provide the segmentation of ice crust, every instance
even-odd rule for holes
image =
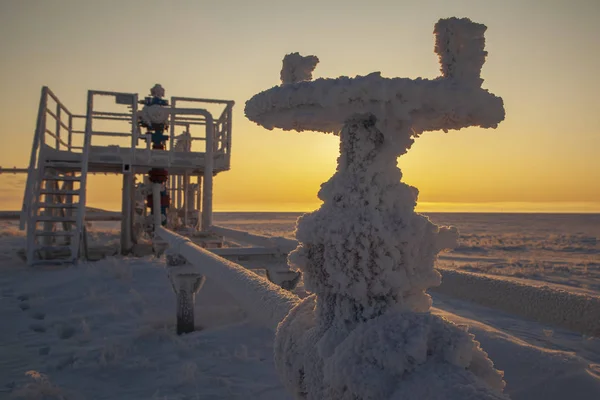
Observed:
[[[421,374],[432,375],[440,392],[430,392],[439,398],[458,399],[501,399],[504,384],[502,377],[471,335],[447,321],[429,314],[431,299],[425,290],[440,283],[440,275],[433,267],[439,250],[455,246],[458,235],[454,228],[439,228],[425,217],[414,212],[418,190],[400,181],[401,173],[396,164],[396,155],[386,143],[373,115],[357,115],[346,122],[341,134],[341,152],[336,173],[322,188],[318,196],[324,201],[320,209],[299,218],[296,235],[300,245],[289,256],[290,265],[302,270],[306,289],[315,293],[290,313],[278,328],[275,349],[275,362],[284,384],[299,399],[417,399],[403,388],[405,381],[422,382]]]
[[[283,60],[283,65],[281,73],[281,80],[282,84],[294,83],[302,81],[310,81],[312,78],[312,72],[320,60],[315,56],[302,56],[298,53],[292,53],[285,56]]]
[[[483,34],[486,28],[467,19],[448,18],[435,24],[436,51],[440,57],[442,76],[436,79],[382,78],[379,73],[354,78],[320,79],[308,81],[317,59],[293,54],[286,56],[281,76],[283,84],[258,94],[247,102],[245,111],[248,118],[269,129],[276,127],[286,130],[315,130],[340,134],[340,153],[336,173],[319,190],[322,207],[298,219],[296,235],[300,245],[289,255],[289,263],[303,272],[305,288],[314,294],[295,307],[278,327],[275,346],[275,363],[284,385],[298,399],[503,399],[503,377],[471,335],[449,322],[430,314],[431,299],[425,290],[440,284],[441,276],[433,267],[439,250],[456,246],[459,232],[453,228],[440,228],[414,211],[419,190],[402,182],[396,158],[407,152],[422,131],[458,129],[470,126],[494,127],[505,118],[502,99],[481,88],[480,71],[485,59]]]
[[[320,78],[310,82],[313,68],[319,60],[313,56],[302,57],[297,52],[285,56],[281,73],[282,84],[257,94],[246,102],[245,113],[249,119],[268,129],[280,128],[284,130],[317,131],[339,134],[344,122],[355,114],[369,113],[377,117],[377,126],[395,145],[400,155],[406,152],[411,146],[415,137],[426,131],[455,130],[472,126],[495,128],[505,117],[502,99],[481,88],[480,72],[486,56],[484,34],[486,27],[464,18],[450,18],[439,20],[434,30],[436,36],[435,51],[439,56],[442,76],[432,79],[384,78],[377,72],[358,77]],[[411,129],[403,129],[409,124]]]

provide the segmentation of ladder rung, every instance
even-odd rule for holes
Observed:
[[[40,191],[40,194],[46,194],[65,195],[79,195],[79,190],[68,190],[50,189],[44,189]]]
[[[70,222],[75,223],[76,221],[76,217],[65,217],[45,216],[35,216],[34,219],[38,222]]]
[[[42,208],[68,208],[73,209],[78,207],[79,203],[38,203],[38,207]]]
[[[62,181],[80,181],[81,179],[81,177],[80,176],[74,177],[76,176],[46,176],[42,178],[43,180]]]
[[[74,231],[54,231],[50,232],[42,231],[35,231],[35,236],[42,236],[57,237],[76,236],[76,232]]]

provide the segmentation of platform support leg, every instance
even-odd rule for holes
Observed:
[[[162,189],[162,185],[159,183],[152,183],[153,203],[153,211],[154,233],[158,227],[162,226],[161,202],[160,193]]]
[[[188,215],[188,210],[190,207],[190,201],[189,203],[190,197],[188,192],[189,190],[189,177],[188,173],[184,173],[183,178],[182,176],[183,182],[183,187],[182,185],[183,193],[183,225],[187,228],[189,224]]]
[[[207,232],[212,225],[213,188],[214,162],[213,156],[214,146],[214,133],[212,120],[207,119],[206,124],[206,140],[205,163],[203,176],[204,178],[202,213],[202,223],[201,227],[202,231]]]
[[[196,229],[200,230],[202,218],[202,209],[201,211],[202,203],[202,192],[203,194],[202,185],[202,176],[198,174],[197,181],[197,192],[196,205],[195,209],[197,213],[197,224]]]
[[[179,175],[176,177],[177,181],[177,191],[176,208],[177,210],[181,210],[182,206],[183,192],[182,193],[183,187],[183,177]]]
[[[195,331],[194,317],[195,295],[201,288],[205,281],[205,277],[194,270],[183,257],[177,254],[167,252],[166,258],[167,262],[168,274],[172,284],[173,289],[177,297],[177,309],[176,313],[177,319],[177,334],[179,335]]]
[[[133,189],[133,174],[129,173],[124,173],[123,176],[122,199],[122,206],[121,213],[122,211],[121,226],[121,254],[126,255],[130,253],[133,246],[132,240],[133,230],[133,209],[132,205]]]
[[[212,170],[210,174],[205,173],[203,181],[202,208],[202,218],[201,231],[207,232],[212,224],[212,202],[213,200],[212,195],[213,181]]]

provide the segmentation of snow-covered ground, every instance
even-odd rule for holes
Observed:
[[[26,268],[18,255],[18,249],[24,247],[24,238],[14,222],[2,221],[0,228],[0,399],[290,399],[278,380],[273,364],[273,333],[250,320],[224,289],[209,281],[198,295],[196,303],[196,323],[203,330],[184,336],[175,335],[175,298],[161,261],[150,258],[113,258],[69,268]],[[574,216],[525,215],[433,214],[434,223],[455,225],[461,230],[461,248],[445,254],[440,263],[458,269],[554,282],[598,293],[600,266],[600,217],[596,215]],[[505,371],[506,391],[513,399],[600,399],[600,338],[589,337],[522,319],[511,315],[434,293],[434,312],[469,328],[499,369]],[[217,213],[215,224],[271,235],[291,236],[298,213]],[[94,223],[91,239],[104,244],[118,241],[117,222]],[[538,266],[515,273],[517,264],[529,262]],[[302,285],[296,291],[303,296]]]

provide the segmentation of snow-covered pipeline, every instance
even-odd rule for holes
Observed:
[[[438,269],[442,276],[442,284],[429,290],[521,316],[543,323],[567,329],[587,335],[600,336],[600,298],[546,287],[539,287],[506,280],[446,269]],[[168,236],[174,238],[170,248],[176,243],[184,243],[178,247],[184,257],[191,263],[197,266],[199,272],[218,283],[229,291],[250,316],[274,330],[289,311],[299,300],[296,296],[263,279],[231,261],[225,260],[194,244],[187,239],[163,228],[159,228],[159,235],[169,242]],[[287,238],[286,247],[291,247],[294,241]],[[264,237],[267,242],[271,238]]]
[[[556,289],[546,286],[540,287],[523,284],[510,280],[496,279],[476,274],[446,269],[439,269],[442,275],[442,284],[429,290],[504,311],[546,324],[564,328],[584,334],[594,336],[600,336],[600,298]]]
[[[298,297],[239,265],[216,255],[198,246],[186,238],[160,226],[157,230],[158,236],[169,244],[169,250],[182,256],[201,274],[213,281],[226,290],[238,303],[251,319],[260,323],[271,330],[276,331],[278,325],[295,305],[300,301]]]

